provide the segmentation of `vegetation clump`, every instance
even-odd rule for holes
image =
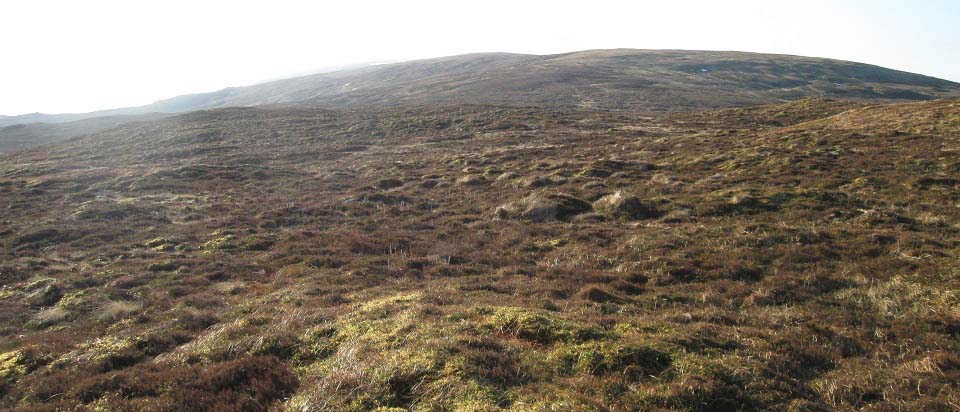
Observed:
[[[166,238],[159,237],[161,238],[155,238],[144,242],[144,246],[158,252],[168,252],[176,250],[180,244],[173,240]]]
[[[59,230],[51,228],[44,228],[19,235],[12,239],[11,244],[14,247],[20,247],[29,245],[33,245],[53,243],[69,236],[60,232]]]
[[[45,307],[54,305],[63,297],[64,293],[63,288],[55,279],[49,278],[42,278],[32,282],[25,287],[26,294],[25,301],[32,306],[39,307]]]
[[[218,251],[230,250],[237,248],[236,240],[236,236],[229,234],[220,236],[203,243],[200,248],[205,253],[212,253]]]
[[[396,188],[401,186],[404,184],[401,180],[394,178],[388,178],[382,179],[377,181],[374,185],[377,189],[386,190]]]
[[[643,202],[640,198],[626,193],[622,191],[618,191],[611,194],[604,196],[593,203],[593,210],[600,214],[615,218],[632,219],[645,219],[656,218],[661,214],[659,210],[651,204]]]
[[[574,175],[582,177],[592,177],[605,178],[625,168],[625,163],[621,161],[606,159],[602,159],[591,162]]]
[[[461,177],[457,179],[457,183],[461,185],[468,186],[475,186],[484,184],[488,181],[481,176],[469,174]]]
[[[549,314],[530,311],[520,308],[495,308],[488,311],[483,310],[485,320],[481,324],[499,334],[513,336],[520,339],[543,344],[549,344],[561,341],[568,342],[582,341],[599,338],[604,334],[596,328],[582,327],[570,322],[559,319]]]
[[[601,341],[562,346],[554,350],[550,356],[555,359],[559,373],[565,375],[578,374],[600,375],[614,375],[636,379],[653,377],[665,371],[672,363],[671,359],[669,354],[655,349],[637,344],[614,343]]]
[[[501,219],[519,219],[537,222],[544,222],[554,220],[567,221],[576,216],[591,211],[591,205],[583,200],[567,194],[546,192],[532,194],[514,202],[498,207],[495,211],[495,216]]]
[[[31,359],[29,355],[22,351],[13,351],[0,354],[0,394],[4,393],[7,386],[16,382],[16,380],[30,372],[36,364],[35,360]]]

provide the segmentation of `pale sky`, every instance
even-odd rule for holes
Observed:
[[[793,54],[857,61],[960,81],[960,0],[820,0],[788,1],[766,0],[561,1],[489,0],[482,1],[352,0],[334,1],[106,0],[3,0],[0,9],[0,114],[80,112],[145,104],[175,95],[210,91],[315,71],[321,68],[360,62],[416,59],[476,52],[559,53],[586,49],[613,48],[729,50]]]

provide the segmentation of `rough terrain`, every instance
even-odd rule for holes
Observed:
[[[587,110],[459,105],[340,111],[293,107],[215,109],[132,125],[0,157],[0,407],[24,411],[81,410],[102,411],[504,411],[956,411],[960,393],[960,102],[948,100],[882,105],[811,99],[780,105],[667,115]]]

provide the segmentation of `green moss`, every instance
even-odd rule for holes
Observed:
[[[339,342],[359,342],[381,348],[388,348],[408,342],[411,334],[418,329],[421,320],[415,311],[405,310],[391,316],[385,316],[373,319],[347,319],[338,326],[338,331],[333,340]]]
[[[415,303],[422,298],[422,293],[418,292],[412,293],[401,293],[381,298],[368,300],[360,306],[360,311],[371,311],[383,308],[390,305]]]
[[[742,389],[747,379],[759,384],[757,378],[767,372],[768,367],[762,360],[747,356],[730,355],[706,356],[699,354],[676,352],[671,365],[659,375],[656,384],[638,386],[639,390],[626,396],[624,401],[638,406],[638,410],[666,408],[670,410],[722,411],[751,410],[750,405],[753,400],[746,397]],[[752,391],[757,394],[762,391]]]
[[[481,325],[499,334],[510,335],[520,339],[545,344],[550,344],[561,341],[568,342],[575,342],[601,338],[604,334],[597,329],[589,327],[581,327],[571,322],[559,319],[549,314],[531,311],[523,308],[499,307],[488,310],[480,310],[485,315]]]
[[[489,387],[472,380],[465,382],[457,382],[457,394],[453,396],[450,404],[451,410],[466,412],[492,412],[503,411],[498,406],[498,397],[495,391]]]
[[[336,329],[330,326],[324,325],[308,328],[300,337],[298,351],[295,359],[298,363],[303,364],[326,358],[335,353],[338,347],[338,343],[335,338],[337,333]]]
[[[580,395],[570,391],[569,388],[565,388],[556,386],[541,387],[533,393],[520,396],[511,406],[510,410],[516,412],[564,412],[568,411],[587,412],[597,412],[610,410],[609,408],[597,406],[586,401]]]
[[[163,237],[159,237],[157,238],[151,239],[143,243],[144,246],[151,248],[164,245],[167,244],[167,239],[161,238]]]
[[[56,303],[55,307],[71,312],[78,312],[89,311],[97,308],[107,298],[103,293],[95,288],[87,288],[72,292],[67,293]]]
[[[634,378],[659,374],[669,367],[672,362],[670,355],[662,351],[638,344],[626,344],[619,342],[607,342],[599,341],[580,344],[560,346],[551,353],[551,357],[554,362],[559,373],[564,374],[588,374],[600,376],[610,374],[634,377]]]
[[[235,241],[236,237],[233,235],[224,235],[226,236],[218,237],[205,243],[200,246],[203,254],[208,254],[220,251],[236,249],[237,245]]]
[[[153,249],[153,250],[162,252],[175,250],[178,245],[178,242],[165,238],[160,237],[149,240],[143,244],[145,247]]]
[[[15,380],[29,372],[32,361],[23,351],[13,351],[0,354],[0,384]]]
[[[139,338],[114,335],[108,335],[96,339],[84,342],[74,350],[59,357],[53,364],[58,366],[72,365],[80,367],[91,368],[103,372],[131,365],[141,360],[146,356],[138,347]]]
[[[9,299],[17,295],[17,290],[11,288],[3,287],[0,291],[0,299],[5,299],[3,300]]]
[[[35,278],[32,280],[22,288],[23,290],[30,291],[38,289],[53,284],[57,283],[56,279],[47,277],[43,277],[41,278]]]

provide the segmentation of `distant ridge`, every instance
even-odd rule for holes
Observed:
[[[533,55],[502,53],[484,53],[375,65],[274,81],[246,87],[233,87],[214,92],[179,96],[138,107],[122,108],[79,114],[34,114],[0,117],[0,127],[20,123],[51,123],[73,121],[94,117],[154,113],[172,113],[224,107],[281,104],[307,104],[330,108],[411,104],[456,104],[460,103],[526,105],[648,111],[684,111],[775,103],[809,97],[822,97],[879,101],[902,100],[928,100],[947,97],[960,97],[960,83],[859,63],[820,58],[739,52],[709,51],[612,49],[583,51],[550,55]]]

